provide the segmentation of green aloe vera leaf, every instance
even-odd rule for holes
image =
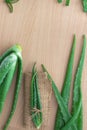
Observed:
[[[7,95],[11,85],[16,68],[17,62],[16,60],[13,65],[12,63],[12,67],[11,65],[10,69],[5,77],[4,81],[3,81],[1,85],[0,83],[0,113],[1,113],[6,99]]]
[[[15,66],[13,66],[17,71],[16,83],[15,88],[14,97],[12,106],[11,111],[5,125],[3,130],[7,130],[9,124],[13,116],[17,105],[18,97],[21,85],[22,75],[22,57],[21,52],[22,50],[20,46],[18,45],[14,45],[14,46],[6,51],[0,58],[0,64],[4,59],[5,58],[10,55],[14,53],[14,54],[17,58],[17,65],[16,69]],[[9,73],[8,75],[10,75]]]
[[[78,107],[78,102],[81,102],[82,104],[82,94],[81,85],[82,76],[84,61],[85,57],[86,45],[86,38],[84,34],[84,38],[82,50],[79,62],[76,74],[74,84],[73,99],[73,103],[72,114],[74,115],[75,114]],[[80,112],[78,116],[77,123],[77,128],[80,130],[82,130],[83,126],[83,108],[81,105],[81,109]],[[81,100],[78,99],[81,97]],[[80,92],[81,94],[79,94],[79,90]]]
[[[61,112],[63,116],[63,118],[65,122],[66,123],[72,116],[68,110],[68,109],[59,91],[55,83],[48,72],[43,64],[42,63],[42,68],[43,70],[46,74],[49,81],[51,82],[52,88],[54,92],[54,94],[58,103],[61,110]],[[76,129],[76,126],[73,125],[73,129]]]
[[[76,43],[76,36],[74,35],[73,43],[72,46],[70,55],[67,67],[65,78],[62,91],[61,94],[65,103],[68,109],[68,105],[70,94],[70,89],[72,77],[73,66],[74,58],[75,49]],[[57,111],[55,123],[54,130],[61,130],[59,129],[65,125],[65,124],[61,111],[60,107],[59,109],[58,107]],[[73,127],[72,128],[73,130]]]
[[[32,78],[31,83],[31,87],[30,91],[31,89],[30,100],[31,112],[32,120],[36,128],[39,129],[41,127],[43,119],[42,114],[42,106],[41,102],[39,89],[38,82],[38,76],[37,71],[35,67],[35,64],[37,63],[35,63],[32,70]]]
[[[83,11],[86,12],[87,12],[87,0],[82,0],[83,7]]]
[[[0,62],[0,86],[3,81],[5,77],[9,71],[11,67],[17,60],[17,58],[15,54],[13,53],[7,56],[8,57],[3,58],[3,60],[4,61]]]
[[[73,124],[71,123],[75,123],[77,127],[78,130],[82,130],[83,128],[83,116],[82,111],[83,113],[82,106],[82,94],[81,85],[82,73],[84,61],[85,56],[86,42],[86,38],[84,35],[84,39],[82,51],[80,58],[80,59],[76,73],[75,80],[74,79],[74,84],[73,99],[72,113],[72,117],[65,125],[61,130],[65,130],[69,128],[71,128],[69,127]]]
[[[66,6],[69,6],[70,2],[70,0],[66,0]]]
[[[8,7],[10,12],[12,13],[13,11],[13,4],[18,2],[20,0],[5,0],[6,3]]]

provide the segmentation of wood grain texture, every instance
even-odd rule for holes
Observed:
[[[16,4],[14,4],[14,12],[10,15],[7,5],[3,2],[5,1],[1,0],[0,3],[0,54],[2,54],[7,48],[16,43],[20,43],[23,49],[23,65],[24,65],[23,69],[24,72],[31,71],[32,66],[35,60],[37,63],[38,69],[42,70],[41,69],[40,65],[41,63],[45,64],[52,76],[58,86],[59,90],[61,90],[63,83],[66,68],[70,50],[74,33],[76,33],[77,38],[77,42],[75,54],[75,60],[74,71],[73,76],[74,76],[76,68],[80,54],[82,45],[82,35],[85,34],[87,35],[87,14],[82,11],[82,7],[81,0],[71,0],[71,3],[69,7],[64,6],[65,2],[62,3],[64,4],[59,4],[54,0],[29,0],[23,1],[25,0],[21,0]],[[19,98],[16,111],[14,116],[10,124],[11,130],[14,130],[15,127],[23,129],[22,114],[23,116],[23,87],[22,87]],[[87,126],[87,68],[86,70],[87,63],[87,53],[86,55],[84,69],[83,74],[83,78],[82,87],[83,93],[84,115],[84,129],[82,130],[86,130]],[[14,83],[13,84],[10,91],[9,92],[5,105],[2,115],[0,115],[0,126],[2,127],[4,124],[9,113],[11,105],[13,93]],[[51,117],[52,117],[49,122],[49,127],[48,125],[47,130],[53,130],[55,116],[56,112],[57,104],[55,99],[53,95],[51,105],[52,106],[51,113]]]

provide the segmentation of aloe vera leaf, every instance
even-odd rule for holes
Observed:
[[[62,3],[62,0],[56,0],[59,2],[57,3]]]
[[[62,91],[61,94],[65,103],[68,109],[68,105],[70,94],[70,89],[72,77],[73,64],[74,60],[74,56],[76,43],[76,37],[74,34],[73,42],[70,55],[67,67],[65,78]],[[65,125],[64,121],[61,111],[60,107],[59,109],[58,107],[57,111],[55,123],[54,130],[61,130],[59,129]]]
[[[69,6],[70,2],[70,0],[66,0],[66,6]]]
[[[77,127],[78,130],[82,130],[83,124],[83,118],[82,114],[83,116],[82,111],[83,113],[82,108],[82,96],[81,85],[82,73],[84,61],[85,56],[86,42],[86,38],[84,35],[84,41],[81,55],[79,63],[76,74],[74,82],[74,86],[73,97],[73,102],[72,113],[72,117],[61,130],[65,130],[69,128],[73,122],[74,123],[75,123]]]
[[[16,3],[20,0],[5,0],[6,3],[8,7],[10,12],[12,13],[13,11],[13,5],[12,4]]]
[[[82,93],[81,86],[82,74],[84,62],[85,57],[86,43],[86,38],[84,34],[84,38],[82,50],[80,58],[79,63],[76,74],[74,84],[73,100],[72,115],[74,115],[75,114],[78,107],[78,102],[79,102],[83,103],[82,102]],[[77,122],[77,128],[80,130],[82,130],[83,126],[83,109],[81,105],[81,109],[76,122]],[[81,96],[81,100],[79,101],[79,99]],[[79,90],[81,93],[81,94],[79,94]]]
[[[61,112],[63,116],[63,119],[67,122],[70,118],[71,117],[72,117],[69,111],[68,110],[68,109],[59,91],[56,85],[48,72],[44,66],[43,64],[42,67],[43,70],[47,75],[48,80],[51,82],[53,91],[54,91],[55,96],[60,108],[61,108]]]
[[[59,90],[58,90],[56,85],[52,79],[50,75],[42,63],[43,72],[44,71],[47,75],[47,77],[50,82],[51,82],[53,91],[54,91],[55,96],[61,110],[62,116],[63,114],[63,118],[65,122],[65,123],[70,119],[71,119],[72,116],[68,110],[68,109],[64,101],[63,100],[63,99],[60,93],[59,94]],[[74,124],[72,127],[73,127],[74,130],[77,130],[77,128]],[[71,130],[72,128],[68,129]]]
[[[14,96],[13,102],[12,106],[11,111],[8,118],[3,130],[7,130],[9,124],[13,116],[17,105],[18,97],[21,85],[22,75],[22,65],[23,67],[22,62],[21,49],[22,48],[18,45],[17,45],[13,47],[6,52],[3,56],[3,57],[8,54],[12,52],[14,52],[17,56],[18,60],[17,65],[18,63],[17,68],[17,73],[16,82]]]
[[[87,0],[82,0],[83,7],[83,11],[86,12],[87,12]]]
[[[9,71],[11,67],[17,60],[17,58],[14,53],[11,54],[6,57],[2,59],[4,60],[1,62],[0,63],[0,86],[3,81],[5,77]]]
[[[2,83],[1,85],[0,83],[0,112],[1,114],[5,101],[6,98],[11,85],[15,71],[16,70],[17,60],[13,63],[15,64],[12,63],[12,67],[11,65],[10,69],[5,77],[3,82]]]
[[[31,110],[37,109],[34,111],[33,110],[31,114],[32,116],[32,120],[37,129],[39,129],[41,127],[42,121],[43,120],[42,117],[42,107],[41,102],[39,89],[38,82],[38,76],[37,71],[35,67],[35,64],[37,63],[35,63],[32,70],[32,74],[31,87],[31,95],[30,93],[31,97],[30,95]]]

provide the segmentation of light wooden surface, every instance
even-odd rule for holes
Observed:
[[[64,78],[66,68],[70,50],[74,33],[76,33],[77,38],[77,42],[75,54],[74,71],[73,75],[74,75],[79,57],[80,55],[82,44],[82,35],[85,34],[87,35],[87,14],[84,13],[82,7],[81,0],[71,0],[71,5],[68,7],[64,6],[64,2],[63,4],[59,4],[54,0],[21,0],[16,4],[14,6],[14,12],[11,14],[9,13],[8,8],[4,2],[4,0],[1,0],[0,3],[0,54],[1,54],[8,48],[12,45],[19,42],[23,49],[23,63],[24,65],[23,70],[24,72],[31,71],[32,66],[34,61],[36,61],[38,69],[41,69],[40,64],[43,63],[45,64],[52,76],[58,86],[59,90],[61,90]],[[14,116],[10,124],[11,130],[15,130],[15,127],[23,129],[23,84],[22,86],[18,102],[16,111]],[[82,130],[86,130],[87,126],[87,68],[87,56],[86,54],[84,69],[83,73],[82,88],[83,94],[84,116],[84,129]],[[2,115],[0,115],[0,125],[1,127],[5,123],[6,117],[9,113],[11,105],[14,85],[12,85],[11,89],[8,95]],[[55,99],[52,95],[51,109],[49,125],[46,130],[53,130],[55,116],[56,112],[57,104]]]

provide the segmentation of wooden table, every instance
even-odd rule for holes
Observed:
[[[83,34],[87,34],[87,14],[83,12],[81,1],[82,0],[71,0],[71,3],[69,7],[66,7],[63,2],[63,4],[59,4],[54,0],[21,0],[16,4],[14,6],[14,10],[13,14],[9,13],[8,8],[4,2],[3,1],[3,0],[0,2],[0,54],[2,54],[6,49],[10,47],[16,43],[20,43],[23,49],[23,66],[24,64],[23,70],[24,72],[31,71],[32,66],[35,60],[37,62],[37,66],[40,71],[41,69],[41,63],[44,63],[48,69],[52,76],[58,86],[59,90],[61,90],[63,83],[66,68],[69,55],[71,46],[72,44],[73,34],[75,33],[77,37],[77,42],[75,54],[75,58],[73,76],[74,77],[75,72],[81,51],[83,38],[82,39]],[[22,86],[18,102],[16,111],[10,125],[10,129],[13,130],[19,128],[23,129],[23,84]],[[86,70],[87,64],[87,55],[86,53],[85,63],[83,73],[82,88],[83,94],[84,116],[84,129],[82,130],[86,130],[87,126],[87,68]],[[6,101],[2,115],[0,115],[0,126],[3,126],[9,113],[11,105],[13,93],[14,91],[14,82],[10,90],[7,98]],[[51,109],[49,125],[46,130],[53,130],[55,116],[56,112],[57,104],[55,97],[52,94]],[[71,100],[70,103],[71,105]]]

